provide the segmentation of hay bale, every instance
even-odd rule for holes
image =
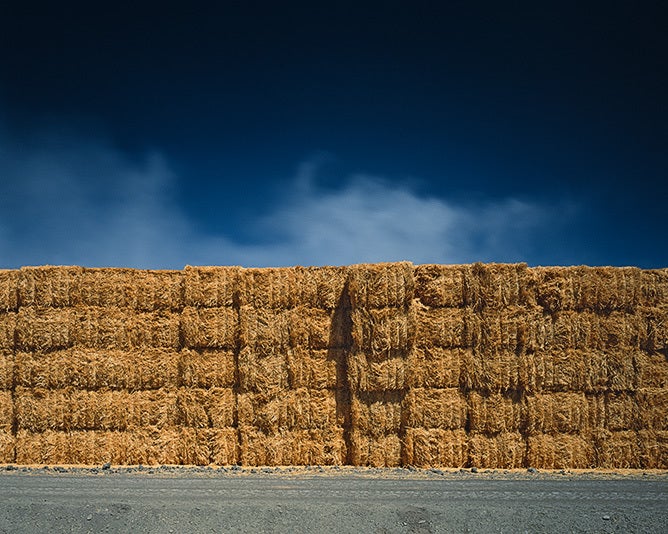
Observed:
[[[361,264],[349,267],[348,287],[352,309],[362,308],[375,309],[388,307],[405,308],[409,306],[414,296],[415,287],[412,264],[408,262],[401,262],[397,263]]]
[[[302,388],[317,389],[332,389],[343,386],[345,379],[343,375],[346,355],[345,349],[314,350],[298,348],[294,349],[287,349],[286,354],[289,388],[296,389]]]
[[[215,428],[217,429],[202,430],[198,432],[207,437],[209,445],[211,463],[220,466],[233,465],[237,465],[239,461],[239,445],[238,432],[236,428]]]
[[[370,360],[364,352],[355,352],[348,354],[347,363],[349,387],[353,392],[371,391],[400,390],[406,388],[406,378],[408,359],[402,356],[390,357],[382,361]]]
[[[370,436],[358,431],[352,431],[350,434],[350,452],[349,456],[351,464],[357,466],[386,467],[397,467],[401,465],[402,461],[402,444],[399,436],[394,434],[375,436]]]
[[[181,428],[161,431],[158,442],[160,452],[158,457],[161,464],[189,465],[195,465],[202,466],[211,464],[211,451],[207,434],[198,429],[192,428]]]
[[[0,351],[13,351],[15,347],[16,330],[17,322],[17,313],[11,312],[0,312]]]
[[[41,266],[37,267],[22,267],[19,272],[18,279],[18,303],[20,307],[63,307],[72,306],[79,276],[83,273],[83,268],[74,266]]]
[[[422,348],[440,347],[445,348],[472,348],[479,343],[481,332],[480,318],[468,308],[461,309],[451,308],[427,308],[419,304],[414,304],[412,311],[414,315],[415,333],[415,346]]]
[[[406,374],[406,385],[410,387],[423,388],[448,388],[459,387],[460,383],[461,369],[463,362],[470,361],[472,355],[466,353],[471,349],[449,349],[438,347],[429,347],[425,348],[415,347],[409,352]]]
[[[608,315],[602,316],[587,311],[581,312],[565,311],[554,314],[546,336],[545,346],[554,349],[586,349],[609,350],[622,350],[632,348],[639,348],[643,331],[642,322],[638,316],[620,312],[612,312]]]
[[[527,437],[527,466],[544,469],[579,469],[592,468],[597,466],[595,449],[591,437],[586,435],[560,434],[538,434]]]
[[[467,359],[463,362],[461,376],[461,384],[465,389],[491,393],[513,391],[518,389],[520,384],[520,359],[514,352],[501,349],[495,352],[488,352],[477,349],[463,353]]]
[[[240,458],[242,465],[251,466],[312,465],[341,465],[345,463],[346,449],[342,430],[303,430],[287,431],[276,434],[267,434],[253,427],[240,426]]]
[[[0,430],[0,464],[6,464],[15,463],[15,450],[16,439],[12,433]]]
[[[79,389],[94,390],[105,388],[131,390],[157,389],[177,386],[177,363],[180,353],[158,349],[145,349],[126,352],[111,350],[85,349],[74,348],[69,350],[46,353],[28,352],[17,352],[15,360],[16,387],[58,389],[72,387]]]
[[[233,387],[236,382],[236,370],[235,353],[230,350],[195,350],[183,349],[178,354],[177,373],[179,386],[199,388],[226,387]]]
[[[605,391],[608,386],[608,374],[607,358],[604,352],[589,350],[569,350],[542,351],[534,353],[527,353],[519,355],[519,388],[526,392],[557,391],[571,391],[598,392]]]
[[[668,469],[668,431],[643,430],[638,433],[638,441],[640,452],[640,460],[642,468],[653,469]]]
[[[492,263],[486,264],[476,263],[471,266],[471,276],[469,284],[465,288],[464,299],[467,305],[478,311],[489,308],[504,308],[510,306],[522,306],[530,302],[533,297],[527,291],[527,282],[529,275],[526,264],[496,264]]]
[[[334,312],[315,308],[300,306],[293,309],[288,312],[288,330],[289,342],[291,347],[301,347],[312,349],[343,348],[343,335],[340,333],[336,334],[333,330],[337,325],[333,324],[333,320]]]
[[[258,309],[248,306],[242,306],[239,312],[239,340],[241,348],[252,348],[255,352],[267,356],[285,351],[290,345],[290,317],[289,312],[283,310],[263,309]]]
[[[353,350],[365,352],[370,359],[382,359],[390,355],[405,354],[412,346],[415,339],[415,319],[412,313],[407,313],[403,310],[392,308],[383,308],[381,309],[361,309],[352,311],[352,333]]]
[[[661,306],[665,308],[668,298],[668,268],[660,269],[642,270],[640,274],[641,278],[641,287],[640,291],[641,297],[641,305],[650,307]]]
[[[640,339],[639,344],[642,349],[650,353],[661,352],[665,354],[668,349],[668,301],[660,307],[644,307],[639,309],[637,313],[637,320],[642,326],[640,329]]]
[[[526,420],[525,407],[519,395],[493,393],[481,394],[477,392],[471,392],[467,395],[469,427],[472,432],[488,434],[505,433],[513,433],[524,430],[526,426]]]
[[[277,353],[266,356],[249,347],[245,347],[239,352],[238,359],[238,367],[239,385],[242,391],[250,391],[263,393],[267,393],[279,389],[285,389],[289,387],[289,377],[287,361],[287,355],[284,353]]]
[[[637,371],[637,384],[638,388],[668,388],[668,360],[664,354],[650,354],[643,352],[633,352],[633,358],[634,364]]]
[[[438,428],[449,430],[463,429],[467,426],[468,414],[468,409],[465,395],[457,388],[446,389],[416,388],[408,391],[405,396],[402,407],[402,415],[403,424],[408,427],[425,428]]]
[[[404,393],[396,391],[382,391],[378,392],[359,392],[351,396],[350,412],[352,429],[365,436],[378,437],[393,433],[399,435],[401,428]]]
[[[0,269],[0,312],[16,311],[18,308],[18,287],[19,271],[13,270]]]
[[[606,420],[606,400],[604,392],[597,394],[585,394],[587,405],[587,415],[586,428],[591,428],[595,432],[601,429],[605,428]]]
[[[68,348],[74,343],[75,339],[76,318],[73,311],[67,308],[40,308],[26,307],[20,309],[17,317],[15,343],[16,349],[30,351],[48,351]]]
[[[526,414],[527,432],[531,435],[544,433],[549,434],[566,433],[583,434],[592,430],[588,426],[590,421],[589,412],[589,405],[584,393],[563,393],[554,393],[530,395],[525,397],[526,405]]]
[[[286,390],[267,395],[260,393],[239,393],[238,398],[238,425],[256,428],[268,434],[274,434],[297,430],[331,430],[339,427],[342,422],[337,420],[337,404],[336,391],[330,390],[311,390],[304,388],[296,390]]]
[[[495,435],[491,435],[476,433],[472,433],[468,438],[469,465],[481,468],[514,469],[526,466],[527,443],[522,434],[515,432],[502,432]]]
[[[422,428],[406,428],[403,442],[402,455],[402,462],[403,466],[430,467],[464,467],[468,460],[468,440],[465,430],[426,429]]]
[[[535,351],[546,346],[546,333],[549,329],[549,317],[545,317],[539,307],[526,307],[511,306],[497,310],[486,310],[480,313],[478,321],[478,330],[473,339],[475,345],[479,350],[487,352],[502,351],[509,351],[518,354]]]
[[[668,388],[644,388],[637,391],[635,399],[637,407],[636,415],[638,428],[645,430],[664,431],[668,430]]]
[[[215,308],[222,307],[230,307],[238,305],[239,297],[238,293],[241,267],[198,267],[186,266],[183,272],[184,286],[184,305],[192,307],[211,307]]]
[[[471,293],[468,288],[471,282],[471,265],[435,265],[419,265],[414,268],[415,288],[415,297],[424,305],[431,307],[459,308],[467,304],[465,296]]]
[[[607,392],[605,395],[605,405],[606,411],[605,426],[606,430],[615,431],[638,430],[641,424],[640,417],[641,416],[635,394]]]
[[[140,313],[129,309],[122,309],[95,307],[81,307],[75,309],[73,340],[78,347],[86,348],[127,350],[141,348],[180,349],[180,324],[179,315],[165,311]]]
[[[0,390],[11,390],[14,386],[14,362],[15,358],[12,352],[0,349]]]
[[[240,270],[238,291],[239,305],[243,307],[250,307],[258,309],[288,309],[302,304],[300,292],[301,270],[296,268],[253,268]]]
[[[216,388],[207,389],[195,388],[179,388],[176,394],[175,407],[175,425],[182,427],[207,428],[224,428],[235,425],[236,395],[232,388]]]
[[[200,309],[188,307],[183,310],[181,317],[181,329],[184,346],[189,348],[206,349],[235,349],[238,341],[239,321],[239,315],[236,309],[224,307],[220,308],[204,308]]]
[[[0,432],[5,432],[10,433],[13,431],[14,423],[14,406],[12,392],[0,390]]]
[[[119,268],[85,268],[77,277],[72,299],[73,306],[127,307],[141,311],[150,311],[163,310],[180,311],[183,307],[183,273],[179,271],[142,270]]]
[[[300,284],[300,303],[306,307],[315,308],[326,310],[333,310],[339,307],[341,300],[348,278],[348,267],[311,267],[309,268],[296,268],[301,275]]]
[[[602,468],[641,468],[641,450],[639,445],[637,433],[631,430],[612,432],[607,430],[603,430],[596,433],[594,440],[597,460],[597,467]]]

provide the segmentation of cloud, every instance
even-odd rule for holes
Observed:
[[[532,249],[544,230],[557,220],[557,209],[510,198],[486,203],[456,204],[443,199],[417,194],[407,186],[366,175],[350,175],[338,190],[324,189],[317,185],[317,165],[306,163],[301,166],[284,197],[276,199],[273,209],[251,223],[243,242],[235,235],[211,235],[203,232],[190,220],[175,191],[178,180],[161,154],[151,152],[137,161],[101,142],[87,142],[54,134],[20,143],[0,134],[0,268],[34,264],[76,264],[88,266],[124,266],[142,268],[180,268],[187,264],[233,264],[251,266],[319,265],[402,260],[445,263],[480,261],[531,261]]]

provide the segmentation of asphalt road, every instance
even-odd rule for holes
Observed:
[[[455,477],[425,479],[408,477],[380,478],[346,474],[326,476],[246,474],[242,476],[170,476],[120,473],[112,474],[0,473],[0,532],[303,532],[629,532],[668,533],[668,480],[633,478],[607,480],[582,477],[512,478],[466,477],[460,480]]]

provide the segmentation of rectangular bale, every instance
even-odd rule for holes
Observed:
[[[9,351],[0,349],[0,391],[5,390],[11,390],[14,386],[14,366],[15,358],[13,353]]]
[[[239,343],[241,348],[250,348],[256,353],[268,356],[285,351],[290,345],[290,331],[291,319],[289,311],[268,309],[259,309],[249,306],[242,306],[239,311]]]
[[[547,324],[548,328],[545,341],[545,347],[556,349],[571,349],[620,350],[637,349],[640,345],[644,325],[638,316],[621,312],[612,312],[608,315],[602,316],[589,311],[578,312],[572,311],[563,311],[553,315],[551,324]]]
[[[607,358],[604,352],[592,350],[578,350],[571,349],[567,350],[540,351],[535,353],[526,353],[519,356],[519,388],[526,392],[557,391],[582,391],[595,393],[608,390],[608,373]]]
[[[594,440],[597,460],[597,467],[608,469],[615,468],[636,469],[642,467],[641,458],[641,451],[637,433],[632,430],[619,431],[613,432],[604,430],[597,433]]]
[[[177,374],[177,381],[180,386],[198,388],[233,387],[236,383],[236,359],[234,351],[230,350],[205,349],[201,350],[183,349],[178,353]]]
[[[350,434],[350,461],[352,465],[357,466],[384,467],[399,467],[402,463],[402,444],[399,435],[394,434],[375,436],[370,436],[358,431],[352,431]]]
[[[182,312],[180,321],[183,344],[186,348],[205,349],[223,349],[232,350],[237,348],[239,332],[239,314],[236,309],[227,307],[217,308],[197,308],[187,307]]]
[[[0,390],[0,432],[5,432],[10,433],[13,431],[14,423],[14,405],[12,392]]]
[[[238,355],[238,374],[241,391],[249,391],[261,393],[266,393],[290,387],[290,377],[288,366],[287,350],[273,352],[265,355],[269,350],[262,350],[258,351],[252,347],[243,347]]]
[[[353,430],[359,432],[363,435],[373,437],[378,437],[393,433],[398,435],[401,430],[404,393],[399,391],[383,391],[379,392],[359,392],[351,396],[350,412],[351,416],[351,426]]]
[[[129,391],[175,387],[177,383],[177,364],[179,352],[156,349],[147,349],[127,351],[73,348],[68,350],[45,353],[33,352],[17,352],[15,359],[16,387],[33,388],[60,389],[69,387],[88,390],[97,390],[105,388]]]
[[[73,310],[68,308],[47,308],[21,307],[18,313],[16,325],[15,346],[17,350],[32,351],[47,351],[65,349],[73,345],[76,339],[76,317]]]
[[[416,326],[414,314],[402,309],[388,308],[380,309],[360,309],[352,311],[352,348],[356,351],[364,351],[369,359],[384,359],[389,355],[406,354],[415,343]]]
[[[472,274],[470,265],[443,265],[428,264],[415,266],[414,270],[415,288],[415,296],[423,305],[434,308],[457,308],[464,307],[467,303],[465,298],[470,292],[469,287],[471,283]]]
[[[496,351],[487,352],[479,349],[475,349],[464,354],[469,359],[463,362],[461,377],[461,385],[467,390],[474,390],[493,393],[513,391],[518,389],[520,384],[520,358],[512,351],[500,349]]]
[[[527,466],[542,469],[583,469],[597,467],[597,461],[592,436],[568,434],[538,434],[527,437]]]
[[[640,348],[649,353],[663,352],[664,354],[668,348],[668,297],[660,307],[642,307],[637,310],[637,320],[641,326],[639,329],[640,333],[640,338],[639,342]]]
[[[460,386],[461,370],[464,361],[470,361],[472,355],[466,353],[472,349],[449,349],[438,347],[414,347],[410,352],[408,358],[406,382],[408,387],[424,388],[452,388]]]
[[[189,307],[204,308],[232,307],[238,305],[239,297],[239,288],[241,267],[215,266],[186,266],[183,272],[184,298],[184,305]]]
[[[561,433],[584,434],[593,430],[589,427],[590,419],[588,411],[590,406],[584,393],[576,393],[559,392],[553,393],[529,395],[525,397],[527,431],[530,435],[543,434],[557,434]]]
[[[318,350],[332,348],[345,348],[344,334],[341,332],[343,325],[335,320],[335,312],[321,309],[298,306],[288,312],[289,343],[291,347],[300,347]]]
[[[17,270],[0,269],[0,312],[16,311],[18,308],[18,287],[19,271]]]
[[[3,430],[0,430],[0,464],[12,464],[16,462],[15,456],[15,452],[16,438],[11,432],[7,432]]]
[[[526,410],[520,396],[515,394],[485,393],[471,392],[466,396],[468,403],[468,419],[471,432],[489,434],[523,432],[526,426]]]
[[[218,428],[199,431],[207,437],[209,445],[211,463],[220,466],[238,465],[239,461],[240,448],[237,428]]]
[[[668,301],[668,267],[661,269],[653,269],[641,270],[641,287],[640,291],[641,299],[642,306],[653,307],[660,306],[665,308]]]
[[[242,465],[249,466],[278,466],[301,465],[341,465],[345,463],[346,453],[346,446],[343,437],[343,431],[339,429],[325,430],[301,430],[287,431],[275,434],[267,434],[253,427],[241,426],[240,459]]]
[[[404,356],[389,357],[382,361],[368,358],[364,352],[354,352],[348,354],[347,363],[349,386],[353,392],[371,391],[400,390],[407,387],[406,377],[409,360]]]
[[[18,302],[20,307],[66,307],[74,305],[74,297],[79,277],[83,271],[83,267],[71,266],[38,266],[36,267],[22,267],[19,272],[18,281]]]
[[[0,351],[12,351],[15,349],[15,345],[17,321],[17,313],[0,311]]]
[[[640,459],[642,467],[648,469],[668,469],[668,431],[664,430],[643,430],[638,432],[638,442],[640,450]]]
[[[416,304],[412,308],[415,325],[415,346],[421,348],[433,348],[437,347],[448,348],[471,348],[478,345],[481,335],[481,322],[479,316],[469,308],[429,308]]]
[[[643,388],[636,392],[634,409],[638,410],[634,413],[634,421],[637,421],[637,429],[657,431],[668,431],[668,388]]]
[[[641,415],[635,394],[607,392],[605,395],[605,405],[606,411],[605,426],[606,430],[615,431],[638,430],[641,425]]]
[[[159,453],[158,458],[161,464],[165,464],[195,466],[203,466],[211,464],[211,450],[208,436],[206,430],[202,430],[195,428],[174,428],[161,431],[157,441],[159,448]]]
[[[341,307],[344,299],[343,294],[345,290],[348,277],[348,267],[339,267],[327,266],[321,267],[296,268],[300,274],[299,289],[300,297],[299,301],[305,307],[321,309],[331,311]]]
[[[470,434],[468,438],[469,465],[480,468],[507,469],[514,469],[521,468],[526,466],[527,443],[523,435],[518,432],[502,432],[494,435],[475,433]]]
[[[470,306],[476,310],[505,308],[509,306],[523,306],[532,302],[532,296],[528,290],[529,286],[528,281],[530,275],[526,263],[514,264],[476,263],[471,265],[471,275],[465,289],[464,297],[466,305]]]
[[[477,330],[473,340],[474,346],[482,352],[509,351],[518,354],[535,351],[544,348],[549,342],[548,335],[550,327],[551,318],[544,315],[540,307],[530,306],[509,306],[501,309],[487,309],[479,313],[477,317]]]
[[[412,466],[424,468],[452,467],[454,468],[466,466],[468,461],[468,438],[465,430],[446,430],[440,429],[406,428],[403,440],[402,455],[402,465],[407,466]]]
[[[402,406],[402,421],[405,426],[417,428],[439,428],[447,430],[465,429],[468,421],[468,410],[466,396],[457,388],[444,389],[422,388],[409,389],[405,396]]]
[[[256,428],[268,434],[274,434],[297,430],[330,430],[339,427],[344,423],[337,418],[337,395],[335,390],[311,390],[303,388],[296,390],[283,390],[270,395],[254,393],[239,393],[238,398],[238,425]]]
[[[345,381],[344,370],[346,355],[346,351],[342,349],[314,350],[296,348],[286,350],[288,381],[292,389],[306,388],[313,389],[329,389],[342,388]]]
[[[407,308],[414,297],[415,289],[415,283],[412,264],[408,262],[394,263],[362,264],[354,265],[349,268],[348,288],[351,304],[354,309],[364,308],[369,309],[376,309],[389,307],[396,308]]]
[[[657,353],[651,354],[641,351],[637,351],[633,353],[633,359],[634,365],[637,371],[637,385],[639,389],[646,388],[668,388],[668,360],[664,354]]]
[[[215,387],[206,389],[200,388],[179,388],[176,393],[174,422],[176,426],[200,428],[227,428],[235,425],[235,415],[237,407],[237,396],[232,388]]]
[[[301,270],[294,267],[287,268],[249,268],[240,270],[238,291],[239,305],[243,307],[251,307],[257,309],[288,309],[302,304],[300,292]]]

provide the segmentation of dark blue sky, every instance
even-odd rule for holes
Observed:
[[[288,265],[344,263],[408,259],[416,262],[525,261],[531,264],[567,264],[668,266],[665,212],[668,193],[667,18],[659,2],[308,2],[209,2],[166,8],[157,2],[137,6],[9,1],[0,6],[0,268],[45,263],[171,268],[194,264]]]

